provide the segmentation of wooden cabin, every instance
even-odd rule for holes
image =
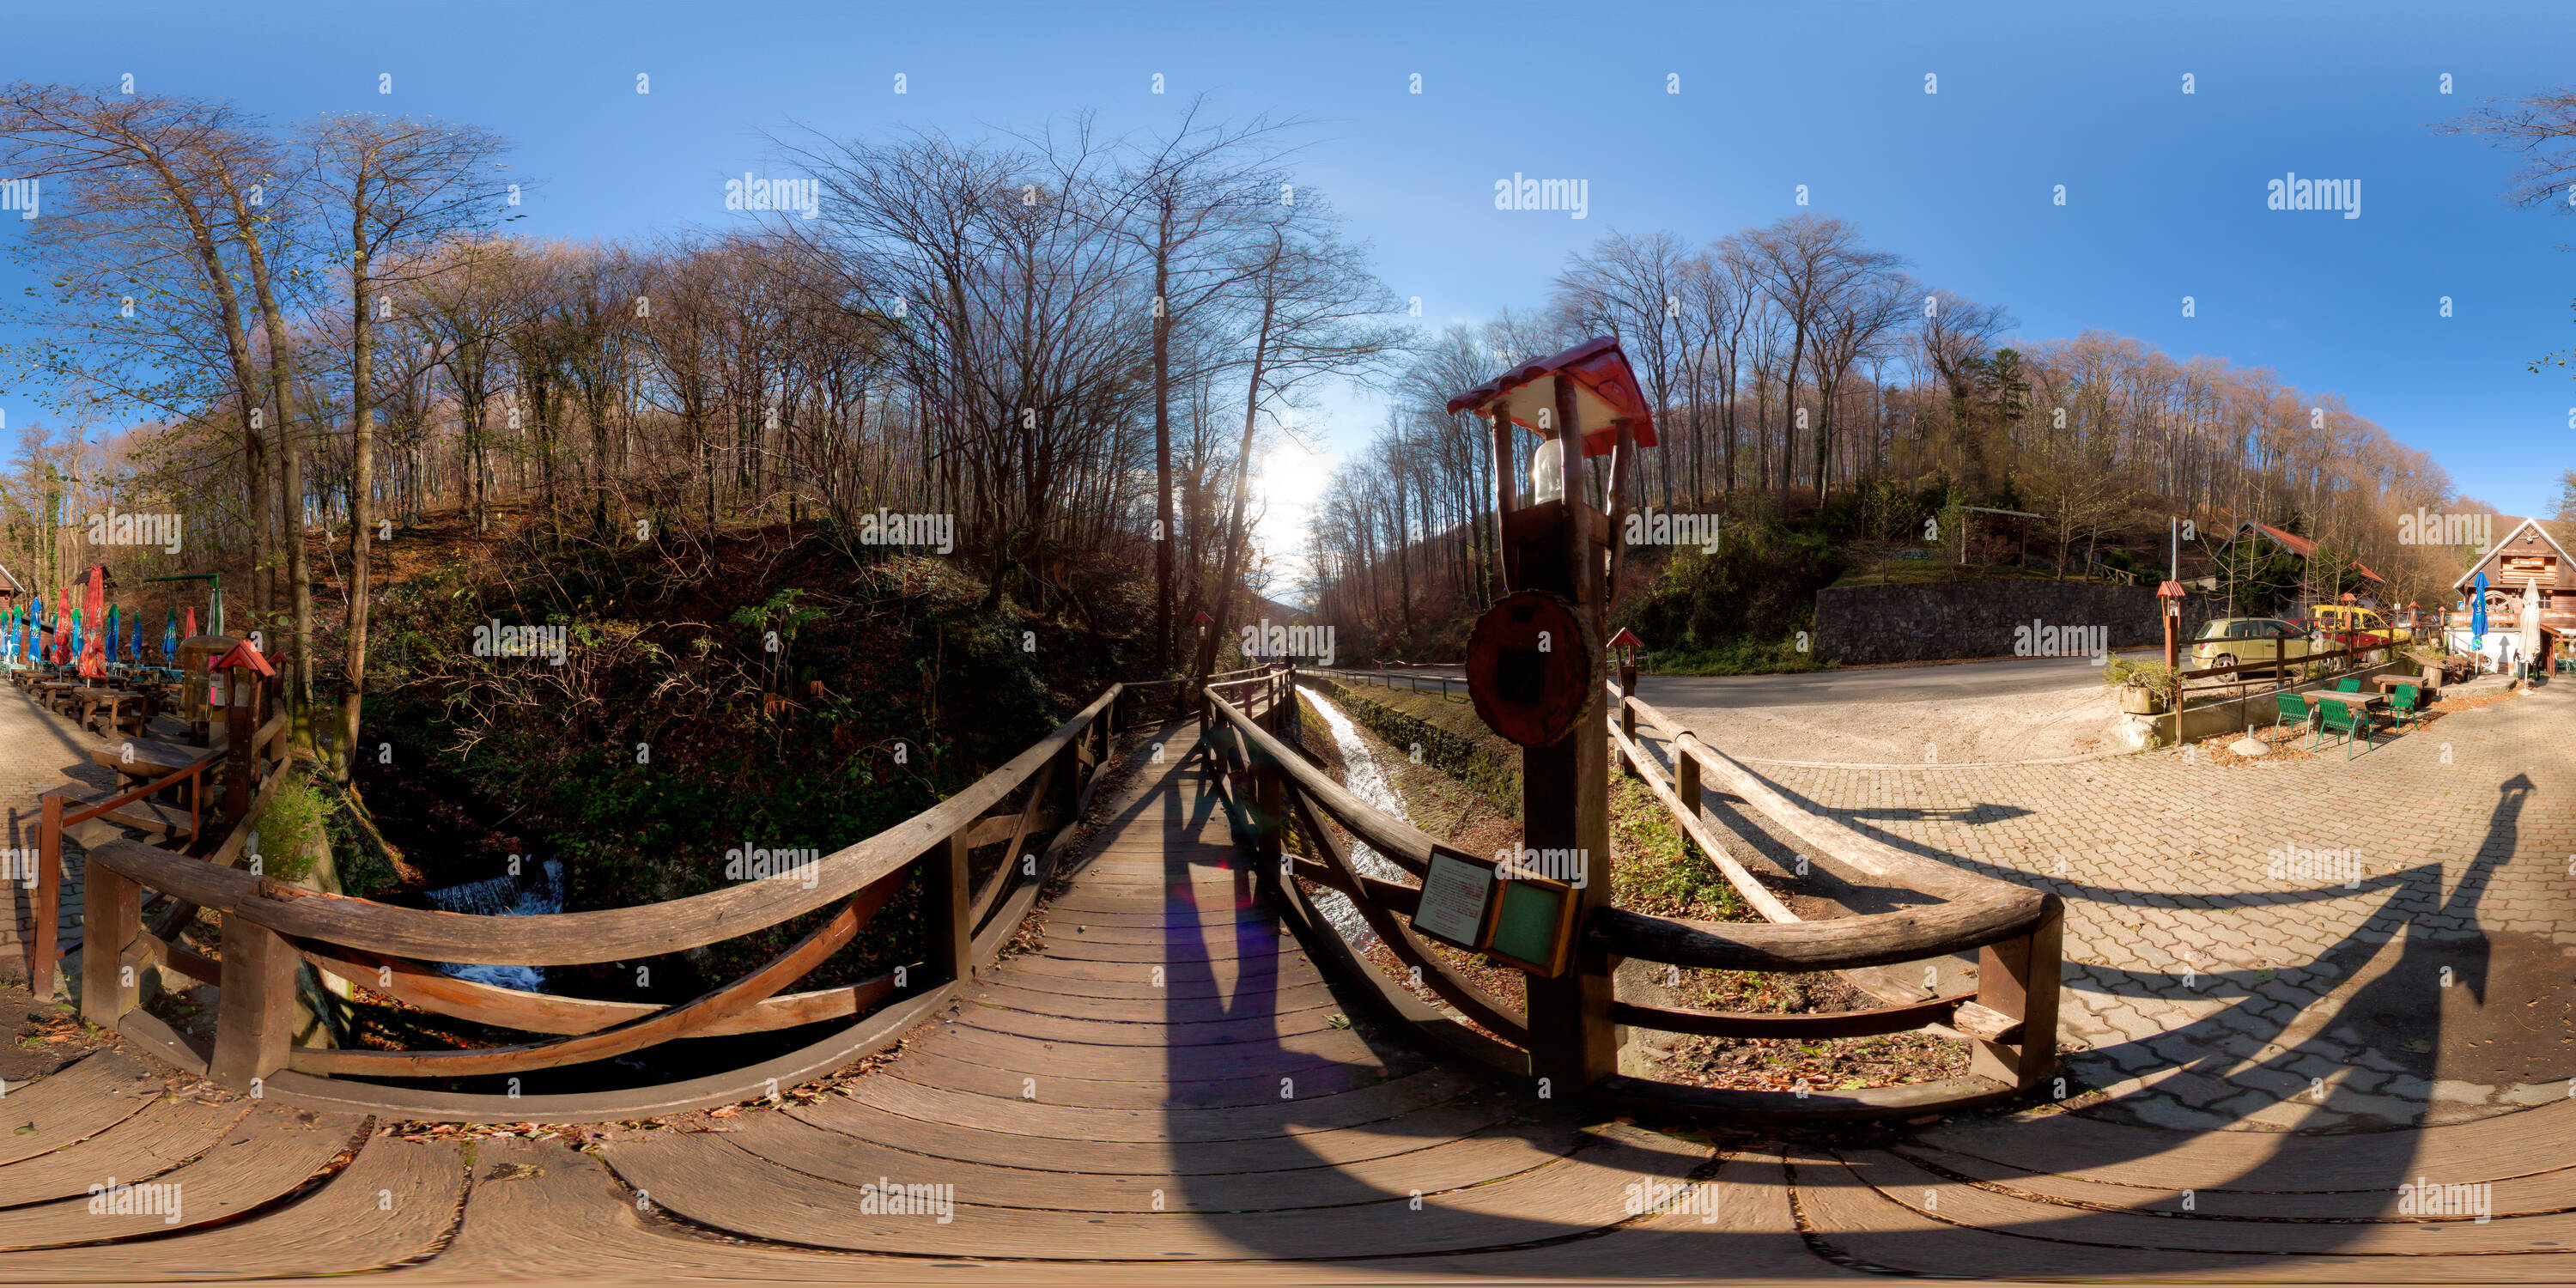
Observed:
[[[2490,633],[2518,631],[2526,587],[2537,587],[2544,657],[2565,654],[2570,640],[2576,640],[2576,566],[2550,525],[2534,518],[2510,519],[2499,516],[2498,526],[2511,525],[2493,545],[2453,583],[2450,623],[2455,630],[2465,630],[2471,617],[2466,607],[2479,572],[2486,575],[2487,628]]]

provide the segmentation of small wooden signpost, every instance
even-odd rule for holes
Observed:
[[[1571,883],[1523,870],[1517,865],[1484,860],[1435,844],[1412,926],[1420,934],[1459,949],[1491,957],[1537,977],[1553,979],[1564,974],[1570,965],[1579,892]]]

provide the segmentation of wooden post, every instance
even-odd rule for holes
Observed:
[[[2022,1024],[2019,1042],[2006,1044],[1976,1039],[1970,1071],[2027,1090],[2054,1073],[2062,963],[2063,904],[2055,895],[2045,896],[2042,919],[2029,936],[1983,947],[1980,954],[1978,1004]]]
[[[1621,696],[1619,707],[1619,724],[1628,746],[1636,746],[1636,714],[1632,702],[1636,693],[1636,673],[1632,650],[1623,647],[1619,663],[1619,688]],[[1620,756],[1622,767],[1630,777],[1637,777],[1641,769],[1623,748]],[[1618,539],[1614,525],[1613,542]]]
[[[1607,610],[1616,597],[1623,559],[1625,521],[1628,511],[1627,496],[1636,467],[1637,448],[1631,428],[1623,422],[1617,427],[1608,486],[1608,520],[1606,580],[1600,603],[1605,633]],[[1633,689],[1622,690],[1633,696]],[[1623,687],[1630,682],[1623,678]]]
[[[1057,754],[1057,769],[1053,786],[1058,798],[1058,827],[1074,821],[1080,798],[1080,776],[1082,767],[1078,753],[1080,748],[1081,737],[1067,740]]]
[[[237,668],[225,676],[226,705],[224,715],[227,730],[226,779],[224,812],[228,820],[236,824],[247,814],[258,769],[256,749],[253,745],[254,709],[241,687],[255,682],[249,671]]]
[[[945,839],[921,857],[927,967],[949,979],[965,984],[974,978],[972,910],[968,870],[968,852],[962,831]],[[1016,866],[1016,857],[1005,855],[1005,868]],[[1008,870],[996,874],[996,880],[1011,880]]]
[[[54,991],[61,897],[61,842],[63,829],[64,799],[60,794],[49,794],[42,798],[42,815],[34,885],[35,921],[30,947],[30,982],[32,1002],[40,1008],[49,1001]]]
[[[1526,984],[1533,1072],[1543,1080],[1543,1094],[1550,1099],[1571,1098],[1617,1070],[1617,1029],[1608,1016],[1613,993],[1608,955],[1588,945],[1581,929],[1593,912],[1612,903],[1607,794],[1605,679],[1596,655],[1584,708],[1572,732],[1552,745],[1524,748],[1524,847],[1571,852],[1579,858],[1585,879],[1578,894],[1576,943],[1570,971],[1554,979],[1532,977]],[[1517,563],[1526,587],[1555,591],[1574,601],[1578,616],[1593,621],[1601,610],[1602,562],[1590,528],[1592,512],[1585,501],[1587,467],[1571,379],[1555,377],[1555,430],[1565,438],[1562,530],[1538,536]],[[1530,557],[1552,542],[1562,550]],[[1573,647],[1591,647],[1581,640],[1566,642]]]
[[[1519,588],[1521,581],[1518,550],[1507,534],[1510,519],[1517,509],[1519,470],[1512,453],[1512,424],[1508,399],[1498,398],[1493,402],[1489,438],[1492,472],[1494,539],[1498,579],[1497,598]]]
[[[1697,822],[1701,814],[1701,765],[1695,754],[1677,744],[1673,748],[1675,756],[1676,793],[1682,805],[1685,817]]]
[[[253,1084],[285,1066],[293,1041],[298,955],[284,937],[235,913],[222,916],[223,957],[221,962],[217,1030],[208,1072],[211,1079],[237,1090],[252,1090]]]
[[[1260,757],[1252,765],[1253,793],[1254,857],[1257,883],[1275,893],[1281,876],[1283,808],[1283,770],[1265,757]]]
[[[139,1005],[139,987],[123,961],[124,951],[140,928],[141,886],[110,870],[94,853],[85,860],[85,903],[81,1014],[86,1021],[113,1032],[124,1014]]]

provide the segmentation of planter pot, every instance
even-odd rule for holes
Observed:
[[[2160,694],[2149,688],[2133,685],[2122,685],[2117,690],[2119,709],[2126,714],[2158,714],[2167,710],[2167,704]]]

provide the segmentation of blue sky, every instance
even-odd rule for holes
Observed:
[[[2569,458],[2576,382],[2525,371],[2533,357],[2576,343],[2576,221],[2504,204],[2512,157],[2429,128],[2478,104],[2559,83],[2576,13],[2561,5],[2244,4],[2155,4],[2152,17],[2091,4],[1286,5],[300,4],[16,7],[0,77],[110,82],[129,71],[145,89],[225,96],[283,121],[324,110],[394,111],[470,119],[518,142],[517,167],[543,182],[514,231],[581,238],[720,225],[723,179],[767,168],[764,132],[1027,127],[1088,106],[1113,129],[1153,127],[1203,89],[1225,114],[1290,113],[1314,122],[1302,170],[1375,246],[1380,274],[1436,325],[1539,302],[1566,255],[1610,230],[1671,229],[1697,241],[1789,214],[1802,183],[1815,210],[1853,219],[1927,281],[2012,309],[2027,340],[2108,328],[2182,356],[2210,353],[2325,391],[2443,463],[2463,490],[2517,514],[2543,508]],[[1274,459],[1272,538],[1284,538],[1325,465],[1360,449],[1379,418],[1371,398],[1339,394],[1307,426],[1319,456]],[[2362,182],[2361,218],[2265,210],[2264,183],[2287,172]],[[1589,216],[1493,210],[1493,181],[1514,173],[1589,180]],[[0,400],[13,425],[39,411],[15,393]]]

